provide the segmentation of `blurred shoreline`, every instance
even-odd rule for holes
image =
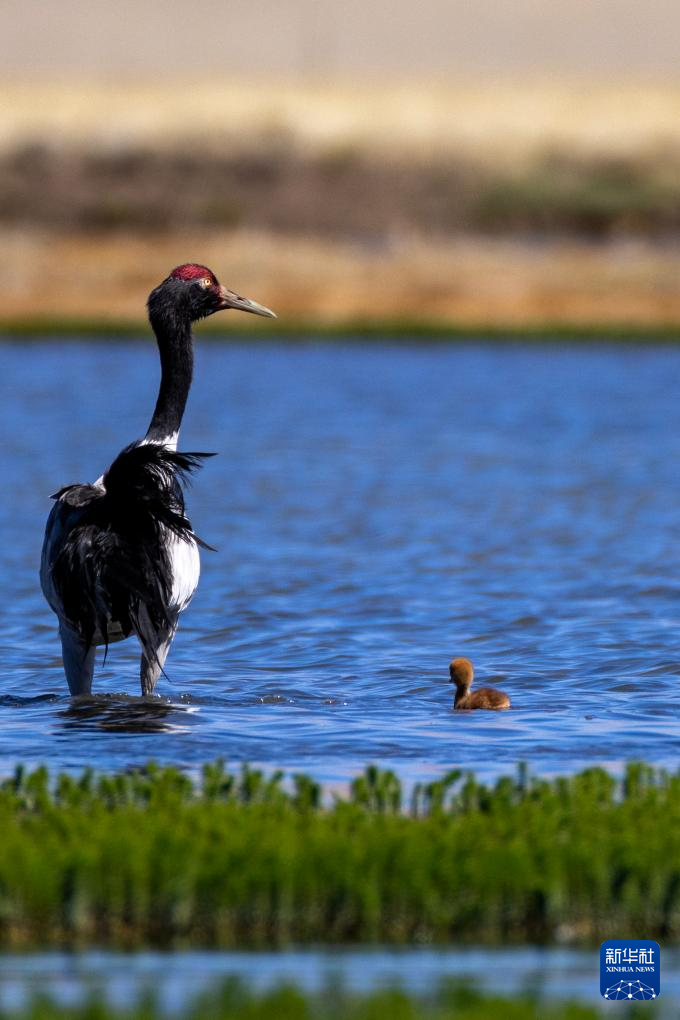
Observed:
[[[15,333],[143,328],[147,292],[175,265],[185,261],[205,262],[228,284],[277,310],[279,332],[584,333],[667,336],[680,332],[680,84],[537,83],[528,81],[507,83],[307,86],[233,81],[151,84],[0,82],[0,217],[6,269],[0,300],[0,329]],[[208,332],[257,328],[248,318],[231,316],[206,324]]]
[[[80,330],[145,329],[144,308],[149,290],[178,262],[195,260],[207,263],[226,283],[277,310],[276,332],[451,332],[570,332],[633,335],[680,333],[680,248],[629,240],[596,245],[575,241],[518,242],[512,239],[463,238],[435,243],[404,239],[382,247],[237,230],[232,232],[187,232],[181,236],[80,236],[19,232],[5,235],[6,285],[0,296],[0,330],[23,333]],[[218,316],[201,327],[202,331],[248,330],[262,327],[252,316]]]

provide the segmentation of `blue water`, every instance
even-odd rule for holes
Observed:
[[[460,980],[480,991],[505,995],[530,994],[541,1000],[576,1000],[606,1016],[628,1016],[630,1012],[618,1003],[603,1001],[599,991],[599,949],[587,951],[532,947],[499,949],[456,947],[389,949],[371,947],[280,950],[273,952],[144,952],[133,954],[97,952],[70,954],[57,952],[29,955],[0,954],[0,1008],[8,1010],[22,1006],[41,990],[66,1006],[81,1002],[91,993],[122,1009],[130,1008],[145,992],[152,992],[163,1006],[163,1015],[175,1016],[196,998],[233,976],[250,988],[262,990],[287,984],[313,992],[340,985],[349,990],[365,993],[380,987],[401,987],[416,996],[430,996],[443,981]],[[654,1020],[677,1020],[680,997],[680,955],[677,950],[662,949],[661,997],[655,1005]]]
[[[680,350],[673,349],[365,344],[280,346],[255,340],[239,345],[198,342],[196,379],[182,437],[183,448],[219,451],[196,479],[188,501],[196,531],[220,551],[204,554],[200,590],[184,615],[154,704],[138,701],[137,649],[132,640],[112,647],[95,680],[96,699],[72,705],[63,680],[54,618],[38,591],[37,568],[49,494],[68,482],[94,480],[125,443],[144,433],[157,385],[156,351],[151,343],[102,341],[2,344],[3,489],[0,512],[0,546],[3,605],[0,662],[0,773],[19,760],[66,768],[121,768],[153,759],[191,768],[214,756],[309,772],[339,784],[370,760],[394,768],[408,781],[438,775],[445,767],[469,766],[490,777],[526,759],[536,771],[563,772],[597,762],[615,766],[632,757],[675,766],[680,745]],[[478,680],[503,686],[514,702],[510,713],[452,713],[446,665],[453,655],[468,655],[476,664]]]

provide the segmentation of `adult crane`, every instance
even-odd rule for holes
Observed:
[[[152,694],[163,667],[177,627],[179,613],[187,607],[198,584],[200,569],[198,539],[185,512],[184,489],[188,477],[208,454],[179,452],[176,445],[193,375],[192,323],[221,310],[234,309],[274,318],[273,311],[222,286],[209,268],[193,262],[177,267],[148,297],[148,313],[160,353],[161,377],[156,405],[145,437],[124,448],[104,474],[95,483],[69,485],[57,492],[47,523],[41,561],[41,585],[45,597],[58,617],[65,673],[71,696],[91,693],[96,648],[136,634],[141,646],[141,695]]]

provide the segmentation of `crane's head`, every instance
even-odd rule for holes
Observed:
[[[276,318],[275,313],[265,306],[242,296],[220,284],[213,272],[203,264],[189,263],[176,267],[163,282],[152,291],[148,300],[149,313],[152,318],[157,314],[170,311],[176,315],[185,315],[193,322],[222,310],[235,309],[266,317]]]

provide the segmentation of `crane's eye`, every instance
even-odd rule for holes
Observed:
[[[205,288],[207,288],[211,287],[213,282],[211,278],[210,277],[206,277],[201,280],[201,286]]]

